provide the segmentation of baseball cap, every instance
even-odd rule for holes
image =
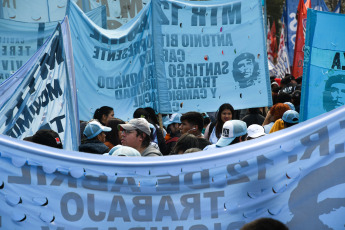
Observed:
[[[144,118],[135,118],[131,120],[126,124],[119,124],[118,127],[121,131],[122,129],[127,130],[133,130],[138,129],[147,134],[148,135],[152,134],[151,133],[150,126],[146,119]]]
[[[170,119],[168,119],[168,120],[164,122],[164,126],[166,127],[170,125],[170,124],[177,123],[181,123],[180,117],[181,119],[182,114],[178,113],[175,113],[171,115]]]
[[[59,136],[55,131],[47,129],[40,129],[42,130],[38,130],[33,136],[25,137],[24,140],[27,141],[33,142],[39,144],[48,146],[56,148],[62,149],[63,147],[61,140]]]
[[[284,102],[284,104],[287,104],[290,108],[291,110],[295,110],[295,106],[290,102]]]
[[[283,114],[282,119],[283,121],[288,123],[295,124],[299,122],[299,113],[293,110],[288,110]]]
[[[104,126],[99,122],[95,120],[94,120],[90,122],[86,125],[86,126],[83,133],[87,138],[87,139],[91,139],[95,137],[102,132],[108,132],[112,130],[110,127]]]
[[[222,129],[222,133],[221,137],[216,144],[216,146],[220,147],[224,147],[230,144],[235,138],[246,134],[247,132],[247,127],[245,122],[238,120],[230,120],[225,122]]]
[[[263,127],[257,124],[253,124],[249,126],[247,130],[248,137],[253,138],[258,138],[258,137],[266,135],[265,131]]]
[[[123,156],[132,157],[141,156],[140,152],[139,152],[135,149],[131,147],[127,146],[120,145],[116,145],[116,146],[112,148],[109,152],[110,153],[106,153],[103,155],[119,156]]]

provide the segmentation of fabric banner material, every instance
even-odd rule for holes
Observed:
[[[0,208],[1,226],[5,229],[95,229],[148,230],[159,229],[172,230],[203,229],[228,230],[238,229],[246,223],[261,217],[269,217],[279,220],[288,225],[289,229],[342,229],[345,206],[343,201],[345,185],[344,172],[345,157],[344,148],[345,106],[328,113],[281,131],[256,139],[223,148],[184,155],[148,158],[118,157],[105,156],[61,150],[22,141],[0,135]]]
[[[116,116],[126,120],[130,119],[135,109],[142,107],[153,107],[157,112],[164,113],[195,111],[216,111],[222,103],[229,102],[237,109],[271,105],[271,96],[267,65],[267,57],[263,29],[261,7],[261,1],[218,1],[214,3],[207,2],[155,1],[146,6],[137,17],[120,29],[113,31],[99,29],[91,24],[74,3],[71,7],[70,18],[78,92],[78,101],[81,120],[90,120],[96,108],[105,105],[113,107]]]
[[[299,3],[297,11],[297,28],[295,46],[294,52],[293,67],[292,73],[295,78],[297,78],[303,75],[303,62],[304,58],[305,40],[306,27],[307,13],[307,9],[311,7],[311,3],[310,0],[308,0],[304,5],[304,0],[300,0]]]
[[[344,59],[345,46],[342,41],[345,39],[345,33],[342,26],[345,21],[345,16],[337,14],[320,12],[313,10],[307,10],[312,14],[308,16],[307,25],[307,32],[304,67],[303,74],[301,106],[301,119],[306,120],[331,110],[340,106],[344,105],[345,101],[345,57]],[[323,31],[328,31],[326,35]]]
[[[74,75],[73,71],[67,69],[73,65],[72,54],[70,47],[71,37],[67,38],[69,34],[68,20],[66,19],[63,25],[65,35],[63,35],[59,23],[57,28],[50,38],[26,64],[7,81],[0,85],[1,98],[0,101],[0,133],[16,138],[23,139],[24,137],[31,136],[39,129],[52,129],[58,133],[62,140],[65,149],[72,150],[77,150],[79,143],[79,121],[77,113],[76,94]],[[63,36],[67,39],[63,40]]]
[[[0,19],[2,18],[25,22],[46,22],[59,21],[64,18],[68,3],[68,1],[76,2],[81,9],[86,13],[88,13],[100,7],[105,8],[104,21],[104,28],[112,29],[116,29],[125,24],[131,19],[135,17],[140,11],[149,1],[145,0],[116,0],[118,1],[110,0],[38,0],[2,0],[0,6]],[[30,10],[28,10],[28,6],[30,6]]]
[[[6,19],[0,19],[0,45],[1,49],[0,62],[0,84],[7,79],[24,64],[28,61],[31,56],[38,50],[54,31],[58,22],[40,22],[42,23],[34,22],[23,22]],[[106,28],[106,15],[105,6],[102,6],[87,13],[86,14],[91,20],[99,26]]]
[[[287,27],[287,46],[289,57],[289,61],[292,65],[293,61],[293,60],[295,45],[297,26],[297,21],[296,14],[299,1],[300,0],[287,0],[286,2],[285,0],[286,7],[286,11],[285,20]],[[329,10],[324,1],[325,0],[312,0],[311,2],[312,8],[317,10],[322,11],[328,12]],[[335,10],[333,11],[336,13],[340,13],[340,4],[341,0],[339,0],[339,2]]]
[[[279,45],[277,62],[273,69],[271,70],[270,71],[270,76],[275,76],[278,78],[283,78],[285,75],[290,73],[290,66],[288,57],[288,53],[285,44],[285,25],[284,21],[282,21],[281,32],[279,41],[280,41]]]

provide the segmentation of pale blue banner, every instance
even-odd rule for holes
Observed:
[[[73,61],[68,23],[67,18],[63,24],[62,31],[59,24],[49,39],[25,65],[0,86],[0,92],[1,96],[0,103],[0,133],[16,138],[21,139],[33,135],[38,129],[52,129],[58,133],[63,143],[65,149],[72,150],[78,150],[79,140],[79,121],[77,112],[75,80],[73,68]]]
[[[345,46],[344,42],[345,36],[345,31],[342,29],[345,22],[345,16],[341,14],[329,13],[312,10],[308,10],[306,41],[302,88],[301,113],[301,119],[306,120],[341,106],[345,104],[345,57],[344,59]]]
[[[0,44],[1,48],[0,57],[0,83],[1,83],[10,77],[14,73],[24,64],[26,63],[51,35],[54,31],[58,22],[40,22],[42,23],[34,22],[23,22],[7,19],[0,19]],[[94,23],[106,29],[106,10],[105,6],[101,6],[85,14],[94,22]]]
[[[263,137],[223,148],[183,155],[149,158],[117,157],[105,156],[61,150],[22,141],[0,135],[0,207],[1,227],[5,229],[75,229],[150,230],[163,229],[182,230],[186,229],[203,230],[211,229],[220,230],[240,229],[244,224],[260,217],[270,217],[281,221],[291,229],[342,229],[344,225],[345,206],[344,202],[345,178],[345,156],[344,149],[345,107],[341,107],[329,113]]]
[[[130,119],[135,109],[149,106],[161,113],[168,113],[193,111],[216,111],[221,104],[226,102],[230,103],[237,109],[268,106],[272,104],[270,86],[267,67],[267,59],[262,19],[261,4],[260,0],[242,1],[192,2],[174,1],[161,1],[155,0],[149,4],[131,21],[124,26],[114,31],[104,30],[95,26],[86,18],[75,4],[71,4],[70,18],[74,55],[80,117],[83,120],[90,120],[96,108],[105,105],[113,107],[116,116],[126,120]]]

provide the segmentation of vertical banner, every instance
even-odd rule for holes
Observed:
[[[297,25],[296,40],[294,52],[293,67],[292,73],[295,78],[297,78],[303,75],[303,65],[304,55],[305,41],[305,37],[307,18],[307,8],[311,8],[311,4],[310,0],[308,0],[304,5],[304,1],[300,0],[299,3],[297,11]]]
[[[57,132],[60,136],[65,149],[72,150],[77,150],[79,143],[79,123],[77,113],[75,112],[77,108],[76,103],[75,88],[73,88],[74,80],[74,75],[70,76],[72,72],[68,70],[68,66],[71,61],[72,56],[66,56],[63,38],[60,23],[57,28],[50,38],[40,50],[38,55],[34,55],[34,57],[22,68],[29,71],[18,71],[9,79],[20,79],[20,83],[11,86],[12,81],[7,81],[0,86],[1,93],[5,99],[1,101],[0,114],[3,114],[0,118],[0,133],[16,138],[22,139],[28,136],[32,136],[38,129],[51,129]],[[70,50],[67,54],[71,55]],[[70,39],[65,42],[71,42]]]
[[[278,53],[277,63],[271,71],[270,69],[270,74],[277,77],[278,78],[283,78],[285,75],[286,74],[290,73],[290,64],[289,62],[287,50],[285,44],[285,24],[283,19],[282,23],[279,46]]]
[[[302,120],[306,120],[321,114],[332,110],[345,104],[345,60],[344,56],[345,48],[343,41],[345,38],[345,33],[342,28],[345,22],[345,16],[341,14],[327,13],[320,12],[313,10],[308,10],[308,15],[306,47],[305,66],[304,70],[302,88],[301,115]]]

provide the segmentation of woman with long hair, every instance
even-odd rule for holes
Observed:
[[[94,112],[94,114],[93,119],[97,119],[102,125],[106,125],[107,121],[111,118],[114,118],[114,112],[113,108],[112,108],[108,106],[103,106],[99,108]]]
[[[219,108],[216,117],[216,121],[209,124],[206,129],[205,132],[205,138],[207,139],[213,144],[217,143],[218,139],[221,137],[223,124],[228,120],[232,120],[234,115],[235,111],[232,105],[228,103],[223,103]]]

